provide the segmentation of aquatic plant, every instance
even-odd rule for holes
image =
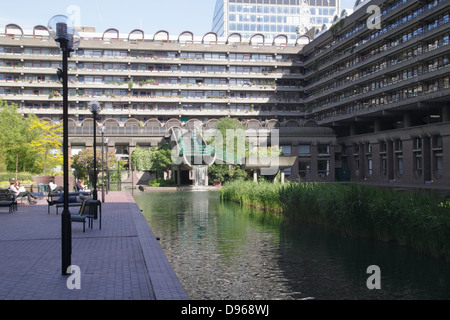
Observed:
[[[450,208],[430,193],[424,192],[402,192],[391,189],[353,184],[296,183],[276,184],[268,182],[237,181],[225,184],[219,191],[221,199],[239,203],[281,213],[298,221],[306,221],[316,223],[337,230],[346,235],[361,237],[368,237],[385,241],[393,241],[399,244],[409,246],[421,251],[450,260]]]

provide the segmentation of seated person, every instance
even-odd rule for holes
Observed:
[[[54,182],[54,178],[51,178],[49,184],[50,192],[55,193],[59,193],[64,191],[63,187],[59,186],[57,186]]]
[[[11,182],[10,185],[10,189],[14,194],[16,198],[21,197],[27,197],[29,203],[31,204],[35,204],[38,202],[34,199],[38,199],[28,191],[26,191],[24,187],[20,187],[20,182],[16,181],[17,182]]]
[[[77,185],[76,183],[75,188],[77,192],[88,191],[87,189],[86,191],[86,188],[83,183],[84,183],[84,181],[80,179],[77,181]]]
[[[91,197],[82,195],[78,195],[80,196],[69,196],[69,203],[81,203],[86,200],[91,200]],[[53,201],[49,201],[47,198],[47,201],[49,205],[53,205],[59,203],[64,203],[64,195],[61,195],[58,199],[58,200]]]

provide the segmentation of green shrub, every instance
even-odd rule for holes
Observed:
[[[160,179],[155,179],[150,181],[149,184],[150,187],[167,187],[176,186],[175,182],[172,180],[165,180],[162,178],[158,178]]]

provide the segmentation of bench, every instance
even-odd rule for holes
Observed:
[[[83,223],[83,232],[85,232],[85,223],[88,219],[90,229],[94,228],[93,227],[93,220],[98,219],[98,215],[100,215],[100,220],[99,229],[101,229],[101,201],[95,200],[84,200],[80,205],[79,213],[75,214],[71,214],[71,222],[79,222]],[[97,210],[100,209],[100,212]]]
[[[13,193],[9,192],[6,192],[6,190],[2,190],[0,194],[0,207],[8,207],[9,209],[9,213],[13,213],[13,212],[17,211],[17,202]]]
[[[65,207],[63,202],[57,202],[61,197],[64,193],[48,193],[47,202],[48,200],[48,214],[50,214],[50,207],[55,206],[56,210],[56,211],[57,216],[59,212],[59,208]],[[71,192],[73,193],[69,193],[69,197],[76,197],[82,195],[89,196],[92,194],[89,192]],[[69,202],[68,206],[71,207],[80,207],[82,203],[80,202]]]

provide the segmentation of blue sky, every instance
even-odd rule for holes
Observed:
[[[69,15],[70,8],[79,8],[79,19],[82,26],[95,26],[97,32],[102,32],[110,28],[116,28],[122,33],[128,33],[136,28],[143,29],[145,33],[152,34],[160,30],[166,30],[171,34],[179,34],[184,31],[191,31],[197,36],[201,36],[210,31],[216,0],[82,0],[61,0],[57,1],[41,0],[30,0],[2,1],[0,16],[0,27],[3,28],[6,24],[15,23],[19,25],[24,29],[31,29],[37,25],[47,25],[48,20],[53,16],[59,14]],[[341,0],[341,8],[352,8],[355,0]]]

